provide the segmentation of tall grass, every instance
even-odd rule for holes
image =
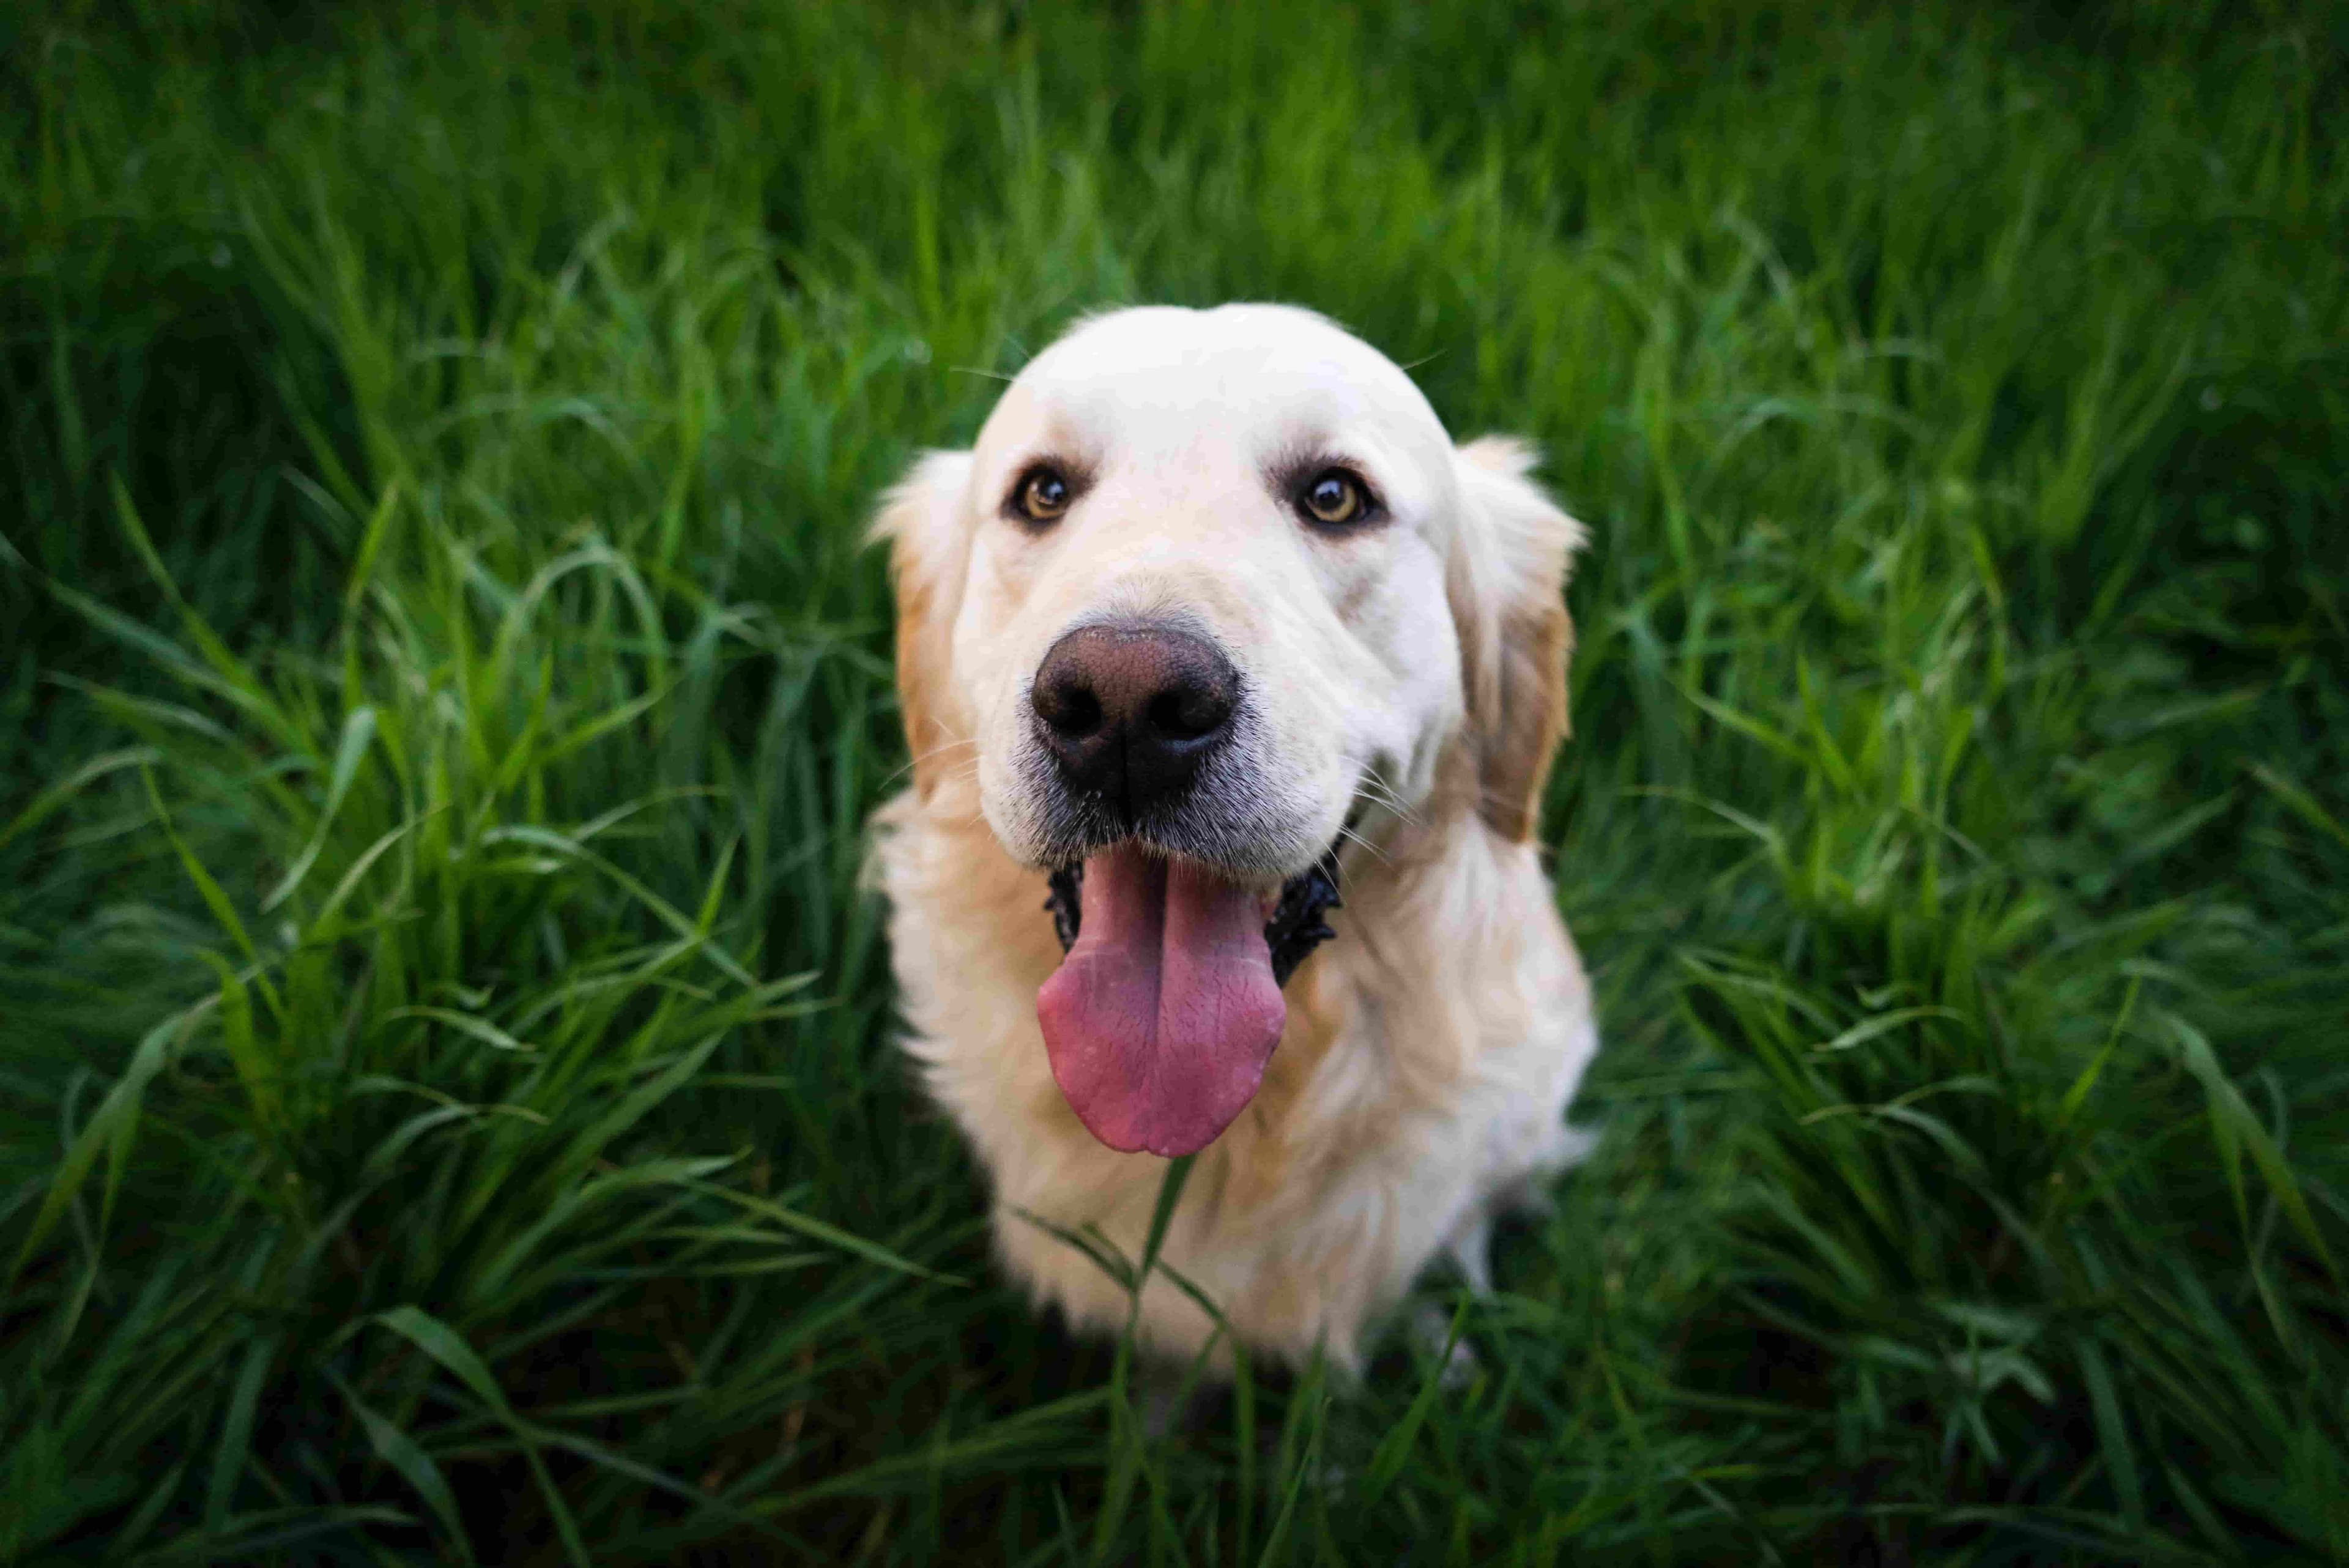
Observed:
[[[34,5],[0,21],[0,1561],[2349,1562],[2349,267],[2344,34],[2329,12],[2266,7],[1227,6],[344,8]],[[1125,1356],[1037,1321],[988,1263],[976,1173],[894,1054],[880,909],[861,888],[862,816],[901,779],[881,566],[858,544],[870,500],[917,446],[967,441],[1008,373],[1081,309],[1247,297],[1314,305],[1410,365],[1453,430],[1527,432],[1596,544],[1575,585],[1574,736],[1547,804],[1562,904],[1595,969],[1606,1045],[1578,1114],[1604,1135],[1547,1219],[1504,1236],[1495,1296],[1423,1287],[1480,1356],[1464,1389],[1399,1334],[1360,1389],[1260,1375],[1172,1434],[1140,1420]]]

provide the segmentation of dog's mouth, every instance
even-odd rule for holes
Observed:
[[[1269,898],[1195,861],[1170,859],[1129,840],[1051,873],[1048,904],[1066,956],[1038,994],[1038,1014],[1054,1076],[1070,1106],[1094,1137],[1114,1149],[1173,1157],[1195,1153],[1218,1137],[1255,1095],[1286,1020],[1281,989],[1306,955],[1334,934],[1321,917],[1339,903],[1335,848]]]

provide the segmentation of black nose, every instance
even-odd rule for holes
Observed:
[[[1061,637],[1040,664],[1030,694],[1040,737],[1056,760],[1069,787],[1134,819],[1182,794],[1226,732],[1239,691],[1237,671],[1211,642],[1186,631],[1149,622],[1084,627]]]

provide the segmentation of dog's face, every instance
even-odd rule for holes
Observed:
[[[1212,311],[1137,308],[1090,320],[1034,359],[1009,388],[968,454],[932,454],[895,494],[881,523],[897,552],[900,683],[920,791],[975,776],[978,805],[1007,852],[1031,867],[1084,867],[1079,942],[1039,1009],[1057,1074],[1086,1123],[1114,1146],[1179,1152],[1210,1139],[1247,1099],[1278,1030],[1279,1000],[1248,948],[1284,884],[1318,864],[1350,826],[1427,808],[1452,758],[1466,805],[1510,837],[1525,837],[1562,720],[1565,617],[1557,587],[1577,528],[1520,477],[1525,455],[1504,443],[1456,450],[1422,394],[1390,359],[1318,317],[1285,306],[1236,306]]]
[[[1094,322],[1041,354],[1007,391],[978,439],[968,483],[974,518],[966,587],[953,637],[954,670],[974,719],[981,805],[1005,846],[1030,864],[1071,861],[1128,832],[1169,855],[1190,857],[1269,888],[1312,865],[1331,844],[1365,784],[1410,797],[1424,788],[1436,746],[1459,724],[1458,647],[1444,601],[1442,534],[1458,503],[1449,441],[1423,398],[1401,371],[1359,341],[1298,312],[1135,310]],[[1155,653],[1200,667],[1168,670],[1168,685],[1229,705],[1222,724],[1117,779],[1095,780],[1038,709],[1070,659],[1045,666],[1056,645],[1092,628],[1115,629],[1076,655],[1081,670]]]

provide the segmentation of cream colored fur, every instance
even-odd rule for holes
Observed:
[[[1455,448],[1409,379],[1381,355],[1309,312],[1241,305],[1211,312],[1142,309],[1093,318],[1037,358],[1006,393],[971,453],[929,453],[885,503],[876,531],[891,541],[899,603],[898,660],[915,783],[876,815],[875,871],[891,903],[894,959],[913,1054],[990,1176],[999,1251],[1010,1272],[1081,1328],[1115,1330],[1128,1298],[1093,1262],[1020,1214],[1102,1231],[1130,1256],[1139,1255],[1166,1162],[1109,1150],[1081,1127],[1054,1084],[1036,1019],[1036,993],[1061,957],[1048,915],[1035,784],[1021,765],[1027,680],[1054,639],[1092,616],[1176,613],[1207,628],[1237,665],[1264,722],[1226,872],[1270,888],[1311,863],[1348,823],[1337,933],[1289,981],[1288,1023],[1257,1098],[1197,1159],[1162,1256],[1214,1300],[1254,1352],[1300,1361],[1319,1345],[1340,1366],[1358,1366],[1376,1319],[1440,1251],[1482,1285],[1485,1231],[1496,1209],[1531,1198],[1580,1151],[1563,1114],[1596,1044],[1588,987],[1532,838],[1542,784],[1563,726],[1568,627],[1559,590],[1581,530],[1525,479],[1530,449],[1495,439]],[[1348,462],[1367,474],[1393,515],[1349,537],[1306,528],[1267,474],[1297,454]],[[1002,515],[1002,497],[1040,456],[1082,469],[1086,482],[1063,524],[1040,533]],[[1212,1337],[1208,1317],[1168,1280],[1154,1277],[1143,1293],[1140,1334],[1154,1350],[1189,1357]]]

